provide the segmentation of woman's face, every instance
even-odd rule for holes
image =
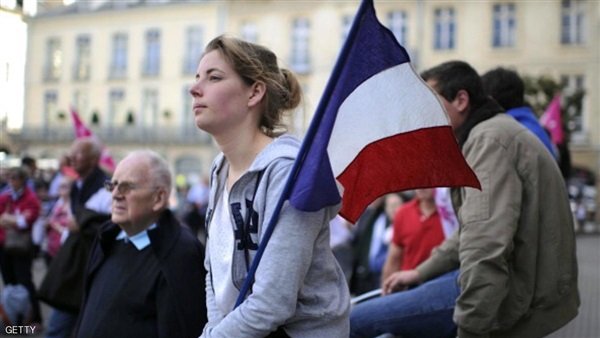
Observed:
[[[190,91],[193,98],[193,109],[196,125],[201,129],[213,135],[218,135],[228,130],[232,130],[244,122],[247,117],[249,109],[249,100],[252,94],[251,86],[244,83],[242,79],[221,55],[217,50],[207,53],[200,61],[197,70],[195,83],[191,86]]]

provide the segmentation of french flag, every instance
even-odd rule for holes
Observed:
[[[448,118],[435,94],[413,69],[407,52],[397,41],[393,34],[378,21],[372,0],[366,0],[362,3],[303,143],[297,161],[300,161],[290,197],[290,204],[299,210],[313,211],[342,202],[341,215],[353,224],[371,201],[386,193],[417,188],[465,186],[480,188],[479,182],[461,153],[450,126]]]
[[[91,137],[97,139],[90,129],[82,122],[76,109],[72,106],[70,106],[70,110],[74,125],[75,135],[78,138]],[[104,146],[102,146],[102,151],[100,160],[99,165],[103,168],[110,173],[114,172],[116,166],[113,159]]]

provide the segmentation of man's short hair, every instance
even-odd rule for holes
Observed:
[[[525,92],[525,86],[523,81],[516,71],[500,67],[488,71],[488,72],[481,76],[482,81],[485,92],[490,95],[506,110],[525,106],[524,98]]]
[[[36,168],[36,161],[33,157],[27,156],[26,156],[21,159],[21,164],[33,169],[35,166]]]
[[[483,103],[487,97],[483,89],[481,79],[476,70],[467,63],[463,61],[448,61],[425,71],[421,73],[421,77],[426,81],[430,80],[437,82],[435,90],[443,97],[450,102],[453,101],[460,90],[465,90],[469,95],[470,105],[476,107]]]

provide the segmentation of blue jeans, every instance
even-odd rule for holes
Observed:
[[[45,338],[69,338],[72,334],[78,319],[78,314],[76,313],[67,312],[55,309],[53,309],[51,313],[49,318],[48,325]]]
[[[373,299],[360,303],[353,308],[350,315],[350,338],[369,337],[375,337],[385,333],[389,333],[405,338],[416,337],[456,337],[457,327],[453,320],[453,314],[456,300],[461,292],[457,281],[459,270],[455,270],[438,277],[412,289]]]

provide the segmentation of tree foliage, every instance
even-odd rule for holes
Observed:
[[[583,100],[585,96],[585,90],[579,89],[572,91],[565,90],[566,84],[558,82],[554,78],[547,75],[542,75],[538,77],[528,76],[523,76],[523,80],[525,84],[525,90],[526,102],[531,106],[539,118],[542,115],[552,100],[557,94],[561,94],[561,113],[563,129],[566,140],[569,141],[572,132],[577,126],[581,124],[581,115],[583,104]]]
[[[94,125],[98,125],[100,121],[100,117],[98,111],[93,111],[92,115],[91,116],[91,124]]]

